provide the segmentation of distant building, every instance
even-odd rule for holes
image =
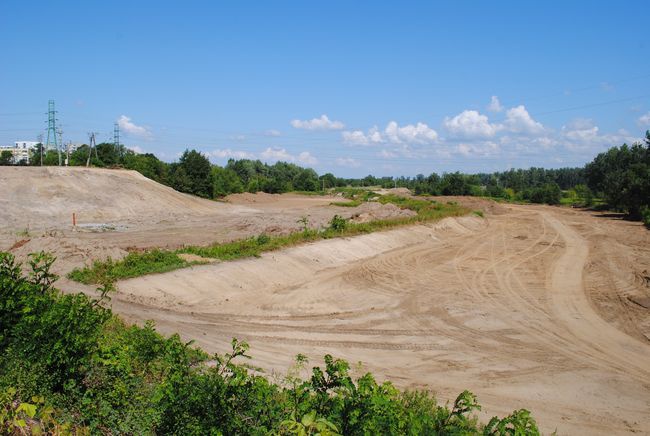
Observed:
[[[12,160],[14,164],[16,164],[22,161],[29,162],[30,154],[32,150],[39,143],[34,141],[15,141],[13,147],[12,145],[6,146],[0,146],[0,153],[3,151],[10,151],[12,154]]]
[[[36,147],[39,143],[40,142],[30,141],[15,141],[14,144],[15,144],[15,148],[17,148],[26,149],[24,148],[30,149]]]

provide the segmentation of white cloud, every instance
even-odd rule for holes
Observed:
[[[310,152],[305,151],[300,153],[297,157],[297,161],[301,162],[301,163],[310,165],[314,165],[318,163],[318,161],[314,156],[310,154]]]
[[[562,144],[569,150],[576,152],[588,152],[593,153],[601,151],[613,146],[619,146],[624,143],[631,144],[641,141],[641,138],[632,136],[626,130],[621,129],[614,133],[601,133],[600,129],[592,120],[588,119],[578,118],[562,127],[561,133],[562,137]]]
[[[446,117],[444,121],[445,128],[453,135],[466,138],[482,138],[493,137],[502,127],[499,125],[490,123],[487,116],[481,114],[477,111],[473,110],[466,110],[452,118]]]
[[[372,141],[370,139],[369,135],[366,135],[363,131],[358,130],[354,131],[346,131],[342,132],[342,138],[345,143],[355,145],[370,145]],[[377,142],[381,142],[381,136],[379,141]]]
[[[551,137],[545,136],[541,136],[543,137],[534,138],[532,141],[533,144],[540,147],[545,150],[548,150],[554,147],[558,144],[557,140]]]
[[[426,124],[421,122],[406,125],[400,127],[395,121],[390,121],[382,132],[375,126],[370,129],[365,133],[360,130],[342,132],[342,137],[344,142],[351,145],[366,145],[389,144],[430,144],[435,143],[438,139],[438,133]]]
[[[456,150],[458,153],[466,157],[487,157],[497,155],[500,151],[500,146],[496,143],[492,141],[487,141],[477,144],[461,143],[457,145]]]
[[[238,135],[232,135],[228,138],[235,141],[244,141],[246,138],[246,136],[241,134],[236,134]]]
[[[506,113],[506,119],[504,123],[505,127],[511,132],[525,134],[536,134],[544,131],[543,125],[532,118],[523,104],[510,109]]]
[[[360,163],[355,159],[351,158],[340,158],[336,159],[336,165],[352,168],[356,168],[360,167]]]
[[[235,150],[229,149],[216,149],[211,152],[206,153],[211,157],[223,159],[225,158],[244,159],[252,159],[256,156],[251,153],[245,151]]]
[[[137,154],[144,154],[145,152],[142,148],[136,145],[137,146],[132,146],[128,148],[133,151]]]
[[[419,122],[415,125],[406,125],[400,128],[397,123],[391,120],[388,124],[384,132],[389,142],[399,144],[403,143],[412,144],[427,144],[435,142],[438,138],[438,134],[435,130],[430,128],[427,124]]]
[[[498,97],[496,96],[491,96],[491,100],[489,105],[488,105],[487,109],[492,112],[500,112],[504,109],[500,102]]]
[[[386,150],[385,149],[383,150],[377,154],[380,157],[389,159],[398,157],[398,154],[392,151]]]
[[[646,127],[650,126],[650,111],[648,112],[640,117],[639,117],[638,121],[639,125],[643,127]]]
[[[274,161],[297,162],[308,165],[314,165],[318,163],[318,161],[309,151],[304,151],[300,153],[296,156],[291,154],[284,148],[272,147],[274,148],[269,147],[260,153],[260,158],[264,160],[270,161]]]
[[[125,115],[121,115],[118,119],[117,122],[121,131],[127,134],[127,136],[130,135],[144,139],[151,140],[153,136],[150,130],[146,127],[137,125],[131,121],[131,118]]]
[[[280,131],[273,129],[269,129],[271,130],[266,130],[264,133],[265,136],[273,137],[277,137],[281,136],[282,133]]]
[[[314,130],[341,130],[346,126],[340,121],[330,120],[327,115],[323,114],[320,118],[316,118],[309,120],[303,120],[293,119],[290,123],[293,127],[297,129]]]
[[[285,148],[273,148],[269,147],[261,153],[260,157],[266,160],[279,161],[293,161],[295,158],[290,154],[289,154]]]
[[[572,141],[583,143],[593,142],[597,141],[599,134],[599,128],[589,119],[577,119],[562,127],[562,132],[563,136]]]

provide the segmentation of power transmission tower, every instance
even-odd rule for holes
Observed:
[[[89,135],[89,151],[86,164],[86,168],[90,166],[90,161],[93,148],[95,149],[95,156],[98,160],[98,157],[96,147],[95,137],[96,133],[94,132],[90,132]]]
[[[46,149],[49,150],[53,145],[58,151],[59,149],[57,142],[56,115],[55,104],[54,100],[48,100],[48,125],[47,138]]]
[[[113,141],[114,139],[114,149],[117,154],[121,159],[122,156],[122,150],[120,144],[120,130],[119,125],[116,121],[114,124]]]

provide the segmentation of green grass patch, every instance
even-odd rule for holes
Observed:
[[[340,222],[325,229],[309,229],[284,235],[272,236],[263,234],[255,237],[224,243],[217,243],[207,246],[190,246],[171,251],[157,249],[141,253],[131,253],[120,261],[96,261],[89,267],[73,270],[67,277],[83,283],[102,283],[154,273],[160,273],[190,266],[200,262],[188,262],[179,257],[180,253],[194,254],[206,258],[228,261],[259,256],[263,253],[319,240],[346,237],[386,230],[400,226],[439,220],[446,217],[467,215],[469,210],[453,202],[444,204],[433,201],[400,197],[392,194],[378,198],[382,204],[394,204],[403,209],[409,209],[418,213],[413,216],[359,223],[343,221],[344,225]]]
[[[357,200],[366,201],[370,198],[379,196],[374,192],[366,188],[346,187],[335,188],[332,192],[342,194],[344,198],[353,200]]]
[[[340,202],[331,202],[330,204],[331,206],[346,207],[356,207],[362,204],[363,203],[359,200],[350,200],[352,201]]]
[[[116,261],[109,259],[103,261],[97,260],[89,267],[77,268],[68,274],[68,278],[86,284],[96,284],[116,281],[117,280],[140,276],[148,274],[165,272],[189,266],[198,262],[188,262],[179,257],[175,252],[163,250],[155,249],[141,253],[137,252],[129,253],[123,260]]]

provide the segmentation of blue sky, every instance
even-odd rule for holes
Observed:
[[[178,2],[164,1],[44,2],[2,0],[0,12],[0,144],[33,139],[46,128],[47,99],[55,99],[65,141],[86,142],[88,131],[98,131],[100,141],[112,141],[113,122],[120,122],[124,144],[171,161],[186,148],[196,148],[208,154],[214,163],[224,163],[230,156],[287,160],[344,176],[400,175],[461,170],[471,172],[534,166],[555,167],[581,165],[606,148],[640,138],[650,126],[650,38],[647,31],[649,1],[445,2],[304,2]]]

